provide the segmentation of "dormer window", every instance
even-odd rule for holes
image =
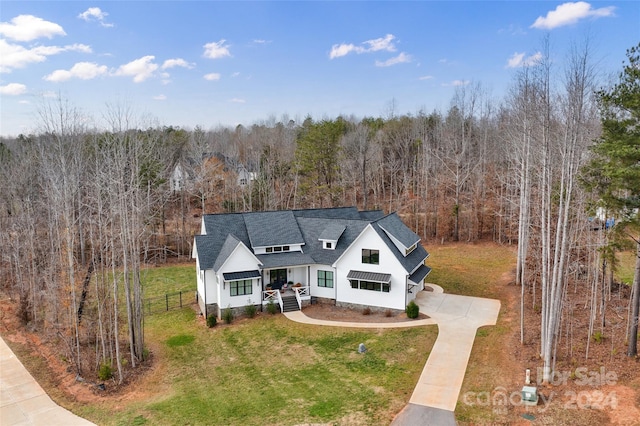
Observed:
[[[286,252],[290,251],[290,246],[288,245],[284,245],[286,246],[279,246],[267,247],[264,249],[266,253],[273,253]]]
[[[334,243],[331,241],[324,241],[323,243],[323,247],[324,249],[328,249],[333,250],[334,248]]]

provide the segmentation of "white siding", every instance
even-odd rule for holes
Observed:
[[[336,299],[336,285],[337,287],[336,279],[337,275],[335,270],[336,269],[329,265],[313,265],[310,269],[310,294],[317,297],[332,299]],[[334,271],[334,288],[318,287],[317,272],[318,270],[330,271]]]
[[[228,273],[260,269],[256,258],[244,244],[239,244],[223,265],[218,272],[219,286],[218,284],[219,305],[221,310],[229,306],[234,307],[239,307],[247,305],[250,298],[253,304],[260,304],[262,297],[260,279],[253,279],[252,293],[248,295],[230,296],[230,284],[223,281],[223,273]]]
[[[336,279],[336,301],[380,307],[386,307],[396,309],[405,309],[407,292],[406,285],[406,272],[386,244],[381,240],[379,235],[369,225],[336,263],[337,270]],[[388,274],[392,274],[389,293],[358,289],[352,289],[347,276],[350,270],[354,270]],[[379,250],[379,265],[362,263],[362,249],[370,249]]]

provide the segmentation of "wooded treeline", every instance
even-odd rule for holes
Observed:
[[[522,309],[528,297],[540,311],[537,337],[546,376],[553,370],[570,285],[589,289],[591,296],[590,334],[601,317],[600,330],[605,330],[606,301],[610,297],[612,256],[605,258],[609,232],[591,208],[599,197],[577,182],[591,156],[589,148],[601,135],[602,114],[595,91],[604,85],[587,47],[569,52],[566,68],[556,70],[548,52],[515,74],[508,94],[502,99],[492,99],[479,82],[457,88],[447,110],[398,115],[391,109],[386,117],[307,119],[299,123],[284,116],[247,127],[187,130],[169,126],[142,126],[126,107],[107,106],[108,130],[97,130],[67,101],[60,99],[42,107],[39,133],[1,140],[0,149],[0,271],[4,290],[19,300],[22,321],[58,340],[78,373],[95,371],[103,364],[114,368],[120,381],[125,380],[124,363],[134,367],[145,358],[140,269],[145,263],[163,261],[169,256],[189,256],[193,235],[199,231],[199,216],[204,213],[307,208],[354,205],[362,209],[396,211],[427,245],[444,242],[489,240],[518,246],[517,283],[522,286]]]

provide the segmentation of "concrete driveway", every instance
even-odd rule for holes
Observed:
[[[436,323],[439,329],[438,336],[408,404],[395,418],[391,425],[398,426],[434,425],[441,426],[456,425],[454,412],[478,327],[496,324],[500,307],[500,300],[445,294],[440,286],[428,284],[434,291],[422,291],[417,294],[416,302],[420,307],[420,312],[428,315],[430,319],[403,323],[388,323],[366,324],[360,323],[326,321],[311,319],[299,311],[284,314],[291,320],[309,324],[364,328],[389,328],[422,326]]]
[[[59,406],[49,397],[17,358],[0,336],[0,425],[5,426],[42,425],[89,426],[94,424],[82,418]]]

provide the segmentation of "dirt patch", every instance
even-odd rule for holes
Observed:
[[[365,309],[355,309],[340,307],[328,304],[316,304],[305,307],[302,312],[306,315],[311,318],[323,320],[366,323],[392,323],[414,321],[414,319],[409,319],[404,312],[391,311],[383,312],[374,312],[366,313]],[[417,319],[426,319],[430,318],[426,314],[420,313]]]

